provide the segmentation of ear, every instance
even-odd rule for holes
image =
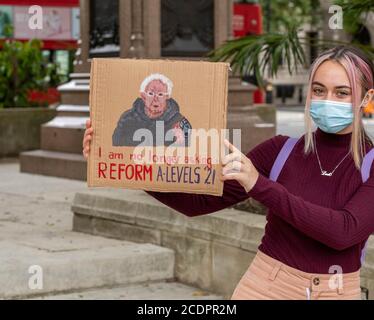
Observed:
[[[370,89],[368,92],[368,102],[372,101],[374,98],[374,89]]]
[[[141,95],[142,100],[145,101],[146,100],[146,96],[144,92],[141,92],[140,97]]]
[[[370,89],[365,95],[363,102],[363,106],[366,106],[369,102],[373,100],[374,96],[374,89]]]

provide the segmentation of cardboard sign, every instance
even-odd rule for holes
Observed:
[[[94,58],[91,63],[90,98],[90,115],[94,131],[88,162],[88,187],[111,187],[171,192],[201,193],[221,196],[223,191],[223,182],[219,180],[221,173],[220,155],[223,137],[227,136],[226,126],[229,64],[200,61],[144,60],[110,58]]]

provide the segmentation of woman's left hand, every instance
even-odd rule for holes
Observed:
[[[256,182],[259,176],[259,174],[257,170],[253,164],[250,159],[249,159],[227,140],[225,139],[224,143],[229,149],[232,153],[227,154],[222,160],[223,167],[222,170],[222,176],[221,181],[232,180],[237,180],[244,188],[247,193],[252,189]]]

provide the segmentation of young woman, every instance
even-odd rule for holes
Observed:
[[[269,178],[273,164],[289,136],[278,135],[260,144],[244,155],[230,145],[232,152],[222,160],[223,168],[224,191],[221,197],[193,194],[147,192],[152,196],[172,208],[190,217],[211,213],[233,205],[250,197],[264,204],[268,209],[265,233],[254,259],[236,287],[230,299],[360,299],[360,271],[362,254],[367,239],[374,230],[374,164],[366,183],[362,181],[360,169],[364,157],[374,145],[364,130],[362,119],[362,109],[373,97],[373,63],[358,49],[341,46],[324,52],[316,59],[311,68],[309,88],[305,109],[305,133],[297,142],[284,165],[276,181]],[[93,130],[88,120],[83,145],[83,153],[87,159]],[[312,121],[318,128],[312,131]]]

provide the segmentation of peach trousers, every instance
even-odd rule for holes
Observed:
[[[236,287],[232,295],[231,300],[361,300],[360,275],[360,270],[350,273],[341,273],[321,274],[307,273],[291,267],[273,258],[258,250],[254,259]]]

